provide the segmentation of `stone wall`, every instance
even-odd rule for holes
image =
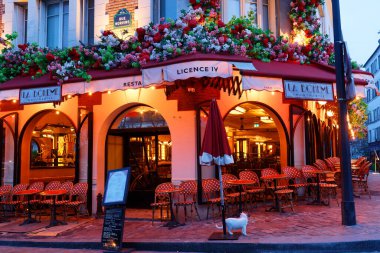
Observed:
[[[135,11],[138,7],[138,0],[131,0],[127,1],[123,0],[110,0],[106,5],[106,12],[108,15],[108,24],[106,27],[107,30],[111,30],[115,32],[118,36],[123,37],[122,33],[126,30],[128,31],[128,35],[133,35],[135,31],[135,30],[138,26],[138,22],[136,18],[135,17]],[[128,10],[128,11],[131,15],[131,25],[129,26],[117,28],[114,27],[114,17],[119,10],[124,8]]]

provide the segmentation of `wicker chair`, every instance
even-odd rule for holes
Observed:
[[[154,214],[156,209],[159,208],[160,210],[160,216],[161,222],[163,219],[163,210],[165,207],[167,216],[168,219],[169,217],[169,211],[170,207],[169,194],[160,192],[160,190],[164,190],[174,188],[175,186],[170,182],[166,182],[168,183],[162,183],[158,185],[155,189],[155,191],[154,202],[150,204],[150,205],[152,209],[152,224],[153,226],[155,216]]]
[[[213,220],[215,218],[214,214],[214,210],[215,206],[218,206],[219,213],[220,211],[221,198],[220,197],[220,184],[219,180],[218,180],[214,178],[210,179],[203,179],[202,182],[202,191],[207,204],[207,210],[206,219],[208,219],[209,211],[210,207],[211,208]],[[227,197],[225,197],[225,201],[229,201]]]
[[[8,199],[5,200],[0,202],[0,206],[2,206],[4,212],[4,216],[7,211],[8,211],[14,214],[14,216],[16,216],[16,212],[18,208],[19,208],[23,201],[23,196],[17,196],[13,194],[20,191],[26,190],[28,186],[28,184],[17,184],[19,185],[15,185],[12,189]]]
[[[201,220],[197,207],[196,197],[197,191],[197,182],[194,180],[183,181],[179,186],[179,188],[181,191],[178,196],[178,201],[174,204],[176,208],[176,214],[178,218],[178,211],[179,207],[183,207],[184,208],[184,212],[185,220],[186,222],[187,214],[187,207],[190,207],[190,211],[191,213],[190,217],[192,221],[193,213],[194,208],[195,210],[199,220]]]
[[[74,184],[72,188],[70,192],[70,197],[68,201],[63,203],[64,209],[64,213],[65,219],[68,215],[68,210],[72,209],[73,210],[76,217],[77,221],[79,220],[79,216],[81,213],[81,208],[83,208],[85,215],[89,216],[89,213],[87,207],[87,198],[88,184],[83,182],[79,183]],[[67,187],[69,187],[69,184],[67,184]]]
[[[250,203],[257,203],[260,198],[261,200],[262,198],[264,205],[266,201],[265,192],[265,187],[260,186],[260,181],[256,173],[252,171],[248,170],[244,170],[239,173],[239,178],[241,179],[248,180],[252,180],[256,182],[253,185],[243,186],[243,190],[248,194],[248,199]]]
[[[370,162],[367,162],[363,163],[358,172],[357,177],[352,179],[353,181],[354,186],[358,186],[357,187],[361,192],[365,191],[364,192],[368,194],[368,195],[371,200],[371,196],[370,191],[368,185],[368,181],[369,173],[372,163]]]

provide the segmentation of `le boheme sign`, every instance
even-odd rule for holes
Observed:
[[[61,101],[61,86],[51,86],[49,87],[36,88],[28,89],[21,89],[20,92],[20,104],[29,104],[42,103],[57,102]]]
[[[333,89],[333,85],[330,83],[322,83],[312,82],[298,81],[284,80],[284,94],[285,98],[290,99],[314,100],[332,101],[334,100]]]
[[[232,76],[232,64],[227,62],[219,61],[196,61],[192,62],[180,63],[166,66],[164,73],[164,77],[166,81],[174,81],[179,79],[183,80],[192,77],[198,78],[203,77],[218,77],[227,78]]]
[[[131,16],[128,10],[124,8],[119,10],[118,11],[114,17],[114,27],[119,27],[130,26],[131,24]]]

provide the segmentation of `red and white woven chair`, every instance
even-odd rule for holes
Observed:
[[[16,216],[16,212],[18,208],[19,208],[23,201],[23,196],[18,196],[13,194],[20,191],[26,190],[28,186],[28,184],[16,184],[12,189],[8,199],[5,200],[0,202],[0,206],[2,206],[5,215],[6,212],[10,212],[14,214],[14,216]]]
[[[302,173],[302,171],[294,167],[288,166],[282,168],[283,173],[286,175],[289,181],[289,188],[293,189],[295,194],[295,201],[299,200],[298,199],[299,188],[300,189],[305,188],[309,185],[308,184]]]
[[[219,213],[220,211],[221,198],[220,197],[220,181],[214,178],[210,178],[212,179],[203,179],[202,182],[202,188],[203,194],[207,204],[207,210],[206,219],[208,219],[209,211],[210,207],[212,212],[212,216],[213,220],[215,218],[214,214],[214,210],[215,206],[218,206]],[[227,201],[229,200],[226,196],[223,200]]]
[[[185,220],[186,222],[187,214],[187,207],[190,207],[190,212],[191,212],[190,216],[191,220],[193,216],[193,209],[195,209],[197,215],[199,220],[201,220],[197,207],[196,197],[197,191],[197,182],[194,180],[183,181],[179,186],[179,188],[181,191],[178,196],[178,201],[174,204],[176,208],[176,213],[178,218],[178,210],[179,206],[184,208],[184,212]]]
[[[83,213],[88,216],[89,214],[87,207],[87,198],[88,184],[83,182],[79,182],[81,183],[76,183],[72,188],[70,192],[70,196],[69,201],[63,203],[64,209],[64,213],[65,219],[68,215],[68,210],[73,210],[75,215],[77,219],[77,221],[79,220],[79,216],[82,212]],[[69,184],[66,185],[69,187]]]
[[[150,205],[152,209],[152,224],[153,226],[155,216],[154,214],[156,209],[159,208],[160,210],[160,216],[161,222],[163,219],[163,210],[165,207],[166,211],[166,218],[169,218],[169,211],[170,205],[169,194],[160,192],[160,191],[165,190],[171,189],[175,187],[171,182],[166,182],[168,183],[162,183],[158,185],[155,189],[155,191],[154,202],[150,204]]]
[[[262,198],[264,205],[266,201],[265,192],[265,187],[260,185],[260,181],[256,173],[252,171],[248,170],[244,170],[239,173],[239,178],[245,180],[251,180],[255,181],[255,183],[251,185],[243,186],[244,191],[248,194],[248,198],[250,203],[252,204],[257,203],[260,198],[261,200]]]

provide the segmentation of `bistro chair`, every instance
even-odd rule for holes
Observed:
[[[4,186],[0,186],[0,203],[1,203],[8,201],[10,197],[12,190],[12,186],[10,185],[2,185]],[[0,209],[3,213],[3,216],[5,216],[5,209],[3,205],[1,204],[0,205]]]
[[[160,220],[163,221],[163,210],[165,207],[166,211],[166,218],[169,218],[170,201],[168,193],[163,193],[159,191],[164,190],[175,188],[175,186],[170,182],[165,182],[167,183],[162,183],[158,185],[155,189],[154,202],[150,204],[150,205],[152,209],[152,224],[153,226],[155,216],[154,213],[155,213],[155,209],[159,208],[160,210]]]
[[[327,183],[320,183],[320,187],[321,195],[322,198],[327,198],[327,203],[330,207],[330,200],[331,198],[335,198],[336,201],[339,208],[339,201],[337,195],[337,189],[338,185],[337,184]]]
[[[370,191],[368,185],[368,179],[369,173],[372,163],[370,162],[367,162],[363,163],[358,172],[357,177],[353,178],[352,179],[354,186],[356,185],[358,189],[362,192],[364,191],[364,192],[368,194],[368,195],[371,200],[371,196]]]
[[[308,184],[302,173],[302,171],[297,169],[297,168],[289,166],[282,168],[283,173],[288,177],[289,183],[289,187],[294,190],[295,200],[297,203],[298,197],[299,189],[305,188],[309,185]]]
[[[187,214],[187,207],[190,207],[190,213],[191,211],[190,217],[192,221],[193,213],[193,209],[195,209],[196,214],[199,220],[201,220],[197,207],[196,197],[197,191],[197,182],[194,180],[183,181],[179,186],[180,191],[181,190],[178,196],[178,201],[174,204],[176,208],[176,214],[178,218],[178,211],[179,207],[183,207],[185,220],[186,222]]]
[[[265,187],[260,186],[260,182],[259,178],[255,172],[248,170],[244,170],[246,171],[241,171],[239,174],[239,178],[245,180],[251,180],[255,181],[255,183],[251,185],[243,186],[243,190],[248,194],[248,201],[252,204],[257,203],[260,198],[261,200],[262,198],[264,205],[266,201],[265,194]]]
[[[308,185],[306,189],[306,191],[309,197],[313,197],[314,198],[316,194],[317,181],[317,177],[316,173],[313,172],[317,170],[318,170],[315,166],[309,165],[304,165],[301,169],[303,175]]]
[[[79,215],[81,214],[82,210],[85,215],[89,216],[89,213],[87,207],[87,198],[88,184],[84,182],[79,182],[72,186],[72,188],[69,195],[70,196],[68,201],[66,201],[62,202],[62,203],[64,207],[64,217],[66,218],[68,215],[68,210],[73,210],[76,217],[77,223],[79,220]],[[65,186],[67,190],[71,186],[68,182]]]
[[[44,183],[40,181],[36,181],[36,182],[31,183],[28,188],[30,190],[36,190],[43,191],[44,187]],[[38,206],[40,202],[40,195],[37,194],[32,197],[34,198],[30,200],[30,205],[33,207],[31,208],[37,209]],[[28,205],[27,204],[27,202],[25,199],[22,204],[24,206]]]
[[[240,195],[239,191],[236,188],[236,186],[231,185],[227,183],[227,181],[232,180],[236,180],[238,179],[235,175],[231,174],[223,174],[222,177],[223,188],[225,197],[228,199],[229,203],[236,205],[239,203],[239,199]],[[246,193],[244,192],[242,192],[242,201],[245,202],[244,200],[246,199]]]
[[[56,205],[57,207],[61,207],[65,208],[65,204],[70,201],[70,195],[72,191],[73,186],[73,182],[69,181],[65,181],[67,182],[62,183],[59,188],[61,190],[66,190],[67,192],[66,194],[59,196],[58,200],[56,201]],[[64,216],[66,215],[65,209],[63,212]]]
[[[61,182],[59,181],[50,181],[45,187],[44,191],[51,190],[58,190],[61,185]],[[41,206],[43,207],[48,206],[53,204],[53,202],[52,198],[47,197],[43,197],[40,202]]]
[[[25,190],[28,188],[28,184],[16,184],[12,189],[8,199],[5,200],[1,202],[0,203],[4,211],[4,215],[7,211],[9,211],[14,214],[15,217],[16,215],[17,209],[19,208],[23,201],[23,196],[20,196],[14,195],[14,193]]]
[[[208,219],[209,211],[210,207],[211,208],[212,216],[213,220],[215,218],[214,213],[214,209],[217,205],[220,213],[220,206],[221,202],[220,193],[220,181],[214,178],[210,178],[212,179],[203,179],[202,182],[202,191],[207,204],[207,210],[206,219]],[[224,198],[225,202],[229,201],[227,197]]]

